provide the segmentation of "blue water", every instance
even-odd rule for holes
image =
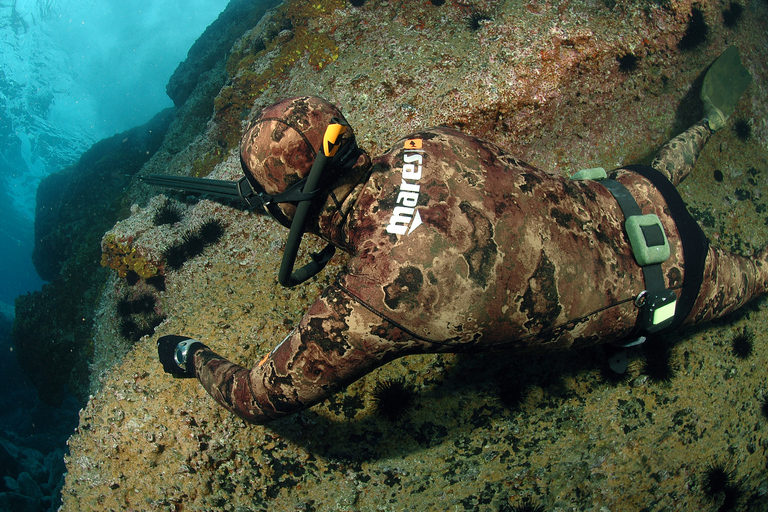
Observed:
[[[196,39],[226,6],[228,0],[181,0],[158,2],[147,0],[18,0],[0,4],[0,37],[4,46],[0,56],[0,199],[0,298],[0,311],[8,313],[16,296],[39,289],[43,283],[36,274],[30,260],[33,240],[34,201],[37,185],[43,177],[71,163],[95,141],[144,123],[162,109],[173,104],[164,92],[168,79]]]
[[[96,141],[141,124],[172,104],[165,92],[166,83],[193,43],[226,6],[229,0],[16,0],[0,4],[0,126],[0,323],[0,447],[22,461],[21,449],[28,462],[41,454],[40,464],[48,465],[52,476],[64,470],[57,461],[65,449],[65,441],[76,425],[79,404],[70,398],[57,410],[41,404],[14,360],[10,332],[15,297],[40,289],[44,283],[36,273],[31,258],[34,236],[35,192],[41,179],[75,162],[81,153]],[[14,483],[2,477],[9,474],[0,452],[0,493],[12,490]]]

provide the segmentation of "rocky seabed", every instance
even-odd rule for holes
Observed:
[[[0,482],[0,511],[29,512],[53,511],[58,509],[61,499],[61,490],[64,484],[65,467],[63,450],[57,449],[47,454],[42,453],[36,449],[18,446],[6,439],[0,439],[0,472],[3,476]]]

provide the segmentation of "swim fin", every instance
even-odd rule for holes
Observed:
[[[734,46],[729,46],[710,67],[704,78],[701,93],[701,98],[704,104],[704,108],[710,129],[716,131],[725,126],[727,120],[733,112],[738,101],[752,80],[751,74],[741,63],[738,47]]]

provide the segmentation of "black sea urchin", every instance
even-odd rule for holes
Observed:
[[[528,388],[526,385],[511,379],[503,379],[498,387],[498,395],[501,402],[507,409],[516,410],[524,403],[528,393]]]
[[[752,355],[753,349],[754,333],[745,326],[742,330],[733,337],[731,342],[733,355],[741,359],[745,359]]]
[[[642,345],[645,356],[645,363],[643,371],[649,378],[652,382],[662,383],[671,381],[675,374],[675,371],[671,363],[672,355],[670,344],[661,336],[656,335],[654,336],[649,336],[646,342]]]
[[[188,258],[193,258],[201,254],[204,250],[206,246],[205,240],[197,233],[185,233],[182,238],[184,250]]]
[[[173,224],[180,221],[182,217],[180,209],[173,202],[165,202],[155,213],[153,219],[153,223],[158,226],[168,224]]]
[[[722,496],[722,501],[718,511],[725,512],[735,510],[741,500],[743,493],[738,482],[734,481],[735,476],[735,472],[722,464],[714,464],[709,466],[705,473],[702,483],[702,488],[707,496],[713,499],[716,499]]]
[[[133,308],[132,301],[126,298],[121,298],[117,303],[117,311],[120,316],[126,318],[133,314]]]
[[[714,497],[725,491],[732,483],[734,474],[732,470],[727,469],[723,464],[713,464],[708,467],[705,473],[703,481],[703,489],[706,494],[711,497]]]
[[[626,53],[622,55],[617,57],[617,61],[619,64],[619,70],[624,73],[629,73],[636,70],[638,64],[640,60],[637,56],[632,53]]]
[[[133,286],[140,280],[140,276],[135,272],[131,270],[129,271],[128,271],[125,278],[126,282],[129,286]]]
[[[473,12],[465,21],[467,27],[472,31],[477,31],[481,29],[485,23],[491,20],[490,16],[483,13]]]
[[[136,322],[131,319],[124,319],[120,324],[120,333],[122,337],[130,341],[137,341],[141,336],[139,335],[140,329]]]
[[[535,501],[530,497],[526,497],[510,509],[513,512],[545,512],[545,508],[540,504]]]
[[[187,259],[187,255],[183,244],[178,244],[172,246],[165,251],[164,255],[167,267],[173,270],[180,270]]]
[[[373,392],[373,399],[375,403],[377,413],[389,421],[396,421],[401,419],[407,415],[415,400],[415,394],[412,388],[406,384],[404,378],[392,379],[378,382]]]
[[[206,245],[211,245],[216,243],[220,240],[224,233],[224,227],[221,221],[217,219],[210,219],[202,224],[197,231],[199,235],[203,240]]]
[[[158,291],[165,291],[166,287],[165,286],[165,279],[163,275],[157,273],[157,275],[147,278],[145,281],[147,284],[153,287]]]
[[[694,6],[691,11],[691,13],[685,33],[678,44],[678,48],[683,51],[690,51],[697,48],[707,40],[709,33],[709,28],[706,23],[702,10]]]
[[[736,27],[741,19],[743,12],[743,6],[736,2],[731,2],[728,8],[722,11],[723,23],[725,27],[732,28]]]
[[[137,314],[154,312],[156,304],[156,300],[155,297],[148,293],[146,293],[141,295],[135,299],[131,301],[132,309],[133,313]]]
[[[723,494],[723,500],[717,512],[730,512],[736,510],[740,503],[743,492],[737,485],[731,485],[726,488]]]
[[[752,134],[752,128],[751,123],[747,120],[739,118],[740,119],[736,119],[732,127],[734,132],[738,139],[742,141],[746,141],[750,139]]]

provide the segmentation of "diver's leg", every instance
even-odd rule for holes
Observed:
[[[666,175],[674,185],[678,185],[692,170],[698,156],[712,133],[724,127],[740,98],[753,79],[741,62],[738,48],[731,46],[722,53],[710,67],[704,78],[700,95],[703,103],[706,118],[670,141],[661,149],[652,166]]]
[[[706,261],[699,295],[685,323],[688,324],[705,322],[725,315],[739,308],[751,300],[768,292],[768,248],[763,249],[753,257],[743,257],[715,247],[710,246]]]
[[[674,185],[678,185],[692,170],[701,151],[713,132],[710,128],[706,120],[702,120],[668,142],[662,147],[651,165],[665,175]]]

